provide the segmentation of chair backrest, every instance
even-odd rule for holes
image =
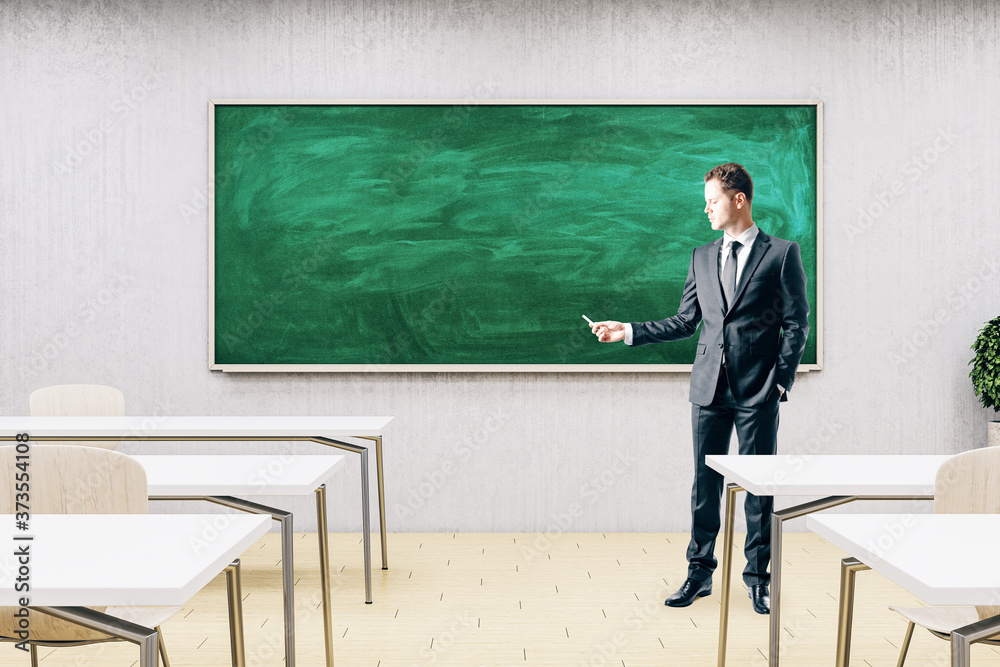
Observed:
[[[33,514],[143,514],[147,512],[148,500],[146,475],[142,465],[124,454],[97,448],[61,445],[49,445],[41,447],[31,447],[29,464],[31,473],[31,510]],[[31,640],[43,642],[75,642],[108,639],[108,635],[81,627],[40,613],[33,613],[31,620]],[[11,480],[15,479],[17,459],[15,446],[0,447],[0,474]],[[15,607],[0,607],[0,638],[16,638]],[[5,486],[11,491],[0,495],[0,514],[16,513],[13,484]],[[105,607],[94,607],[103,612]]]
[[[1000,513],[1000,448],[991,447],[963,452],[946,461],[938,470],[935,485],[935,513],[952,514],[961,514]],[[976,606],[980,620],[1000,614],[1000,605],[996,606]]]
[[[29,395],[29,415],[34,416],[125,416],[125,402],[124,395],[120,390],[108,386],[84,384],[60,385],[39,388]],[[60,444],[80,445],[114,450],[118,445],[119,441],[60,441]]]

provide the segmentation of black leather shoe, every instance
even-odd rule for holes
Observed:
[[[753,608],[756,613],[765,615],[769,614],[770,608],[770,602],[768,584],[760,584],[758,585],[747,585],[748,597],[751,599]]]
[[[677,592],[668,597],[665,601],[665,606],[676,607],[685,607],[691,605],[697,598],[711,595],[712,583],[710,579],[703,581],[698,581],[691,579],[686,579]]]

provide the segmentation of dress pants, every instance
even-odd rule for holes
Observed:
[[[721,522],[721,504],[724,476],[705,465],[705,455],[723,455],[728,453],[732,431],[735,425],[741,455],[772,455],[776,453],[779,393],[776,387],[763,403],[749,407],[739,406],[735,400],[723,365],[712,404],[707,407],[692,405],[692,420],[695,472],[691,501],[692,517],[691,539],[687,551],[689,564],[688,577],[696,581],[709,580],[717,566],[714,549]],[[747,562],[743,575],[746,585],[769,584],[770,575],[767,571],[771,552],[770,534],[773,496],[757,496],[747,493],[744,506],[747,528],[745,551]]]

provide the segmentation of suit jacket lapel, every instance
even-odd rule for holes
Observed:
[[[740,299],[749,281],[770,245],[770,238],[762,232],[759,232],[752,246],[738,283],[732,306],[728,309],[731,312]]]
[[[726,312],[725,303],[721,286],[719,271],[719,255],[722,239],[720,238],[711,244],[709,252],[709,271],[710,281],[717,301],[723,314]]]

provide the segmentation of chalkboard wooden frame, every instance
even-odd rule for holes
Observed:
[[[218,177],[216,159],[216,113],[218,107],[237,106],[383,106],[451,106],[461,110],[482,106],[633,106],[672,106],[700,107],[741,106],[810,106],[815,108],[815,277],[815,302],[811,304],[816,319],[809,338],[815,338],[815,362],[800,364],[799,372],[821,370],[823,366],[823,205],[823,146],[823,105],[821,100],[568,100],[463,100],[451,99],[429,100],[360,99],[354,100],[262,99],[209,100],[209,176],[208,180],[209,206],[209,369],[226,372],[631,372],[691,372],[691,363],[616,364],[612,363],[489,363],[485,364],[451,363],[386,363],[384,358],[373,357],[370,363],[231,363],[219,360],[216,348],[217,337],[216,300],[217,277],[216,272],[216,182]],[[666,303],[663,308],[643,319],[652,319],[669,316],[676,304]],[[614,313],[587,314],[597,319],[609,319],[615,317]],[[589,335],[586,323],[581,320],[583,330]],[[696,200],[692,205],[700,207]]]

